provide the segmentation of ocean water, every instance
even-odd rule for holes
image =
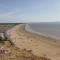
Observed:
[[[34,23],[26,24],[25,28],[26,30],[27,31],[35,33],[41,35],[48,37],[54,38],[59,40],[60,38],[60,23],[58,22],[53,22],[55,23],[51,22],[49,23]]]

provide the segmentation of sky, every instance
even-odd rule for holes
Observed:
[[[6,23],[4,22],[8,23],[6,22],[11,23],[20,23],[33,22],[60,22],[60,0],[0,0],[0,23]]]

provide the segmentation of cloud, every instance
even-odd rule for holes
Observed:
[[[19,11],[15,9],[15,10],[10,11],[2,13],[1,12],[0,10],[0,22],[13,22],[14,20],[17,21],[17,15]]]
[[[7,20],[5,19],[11,19],[15,18],[14,12],[9,12],[1,14],[0,15],[0,19],[5,20],[3,19]]]
[[[0,22],[7,22],[11,23],[15,22],[13,23],[18,22],[19,23],[20,22],[21,23],[26,22],[24,23],[29,22],[46,22],[57,21],[55,20],[60,21],[60,16],[24,16],[24,14],[20,14],[20,15],[15,13],[18,13],[16,12],[8,12],[6,13],[0,14]]]
[[[24,22],[56,22],[56,21],[60,21],[60,16],[31,16],[31,17],[25,17],[22,19],[22,22],[24,21]],[[25,20],[25,21],[24,20]]]
[[[0,23],[5,23],[3,22],[8,23],[17,23],[15,22],[19,23],[19,22],[21,23],[26,22],[24,23],[31,22],[49,22],[56,21],[60,21],[60,16],[41,16],[29,15],[27,13],[27,16],[25,12],[25,15],[21,9],[16,9],[8,12],[2,13],[0,15]]]

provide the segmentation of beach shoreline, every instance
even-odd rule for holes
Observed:
[[[25,30],[25,24],[20,25],[20,24],[12,28],[9,32],[11,40],[15,45],[16,46],[21,49],[32,50],[32,52],[34,55],[41,56],[46,56],[46,57],[51,59],[52,60],[60,60],[60,42],[55,42],[54,39],[49,38],[41,36],[42,35],[38,35],[34,33],[29,32]]]
[[[25,26],[25,30],[28,32],[34,33],[41,36],[48,38],[54,39],[55,41],[59,41],[60,39],[60,38],[52,35],[47,34],[49,35],[47,35],[43,33],[35,31],[28,25],[30,24],[26,24]]]

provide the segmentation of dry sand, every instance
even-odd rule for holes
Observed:
[[[43,57],[39,56],[41,57],[36,56],[31,53],[31,50],[21,49],[18,48],[12,45],[11,44],[9,41],[4,41],[4,43],[0,43],[0,60],[51,60],[45,57]]]
[[[8,31],[9,39],[10,37],[11,41],[15,44],[15,46],[21,49],[32,50],[32,53],[37,56],[44,56],[51,59],[52,60],[60,60],[60,42],[58,42],[54,41],[54,39],[43,37],[45,36],[40,36],[36,34],[25,31],[24,26],[25,25],[20,24],[22,25],[18,25],[13,28],[9,30]]]

